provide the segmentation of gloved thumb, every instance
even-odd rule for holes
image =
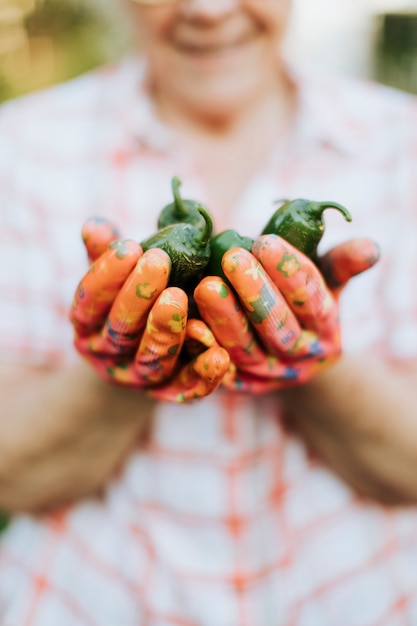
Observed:
[[[367,238],[355,238],[334,247],[321,257],[319,258],[318,263],[319,268],[323,275],[328,286],[333,290],[337,292],[342,290],[351,278],[371,268],[379,260],[380,252],[378,244],[372,240]]]
[[[89,219],[85,222],[82,228],[82,239],[87,251],[89,261],[92,263],[96,260],[107,250],[110,243],[120,238],[120,233],[115,224],[105,218],[96,216]]]

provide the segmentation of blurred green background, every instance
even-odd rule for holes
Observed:
[[[387,12],[377,16],[375,26],[375,38],[373,42],[374,78],[382,83],[417,94],[417,10],[405,10],[393,12]]]
[[[73,77],[108,61],[118,58],[129,47],[129,39],[127,27],[120,14],[113,9],[117,4],[99,0],[0,0],[0,102],[23,94]]]
[[[127,25],[116,0],[0,0],[0,102],[73,77],[106,62],[119,58],[129,47],[130,38]],[[407,9],[378,13],[377,7],[387,4],[377,0],[361,0],[361,7],[372,6],[372,28],[366,31],[366,45],[369,51],[367,75],[379,81],[417,94],[417,8],[413,11],[414,0]],[[359,33],[348,41],[354,57],[354,48],[364,37]],[[361,11],[358,5],[350,2],[351,12],[359,15]],[[300,15],[306,7],[301,0],[293,1],[301,7]],[[324,10],[321,22],[326,19]]]

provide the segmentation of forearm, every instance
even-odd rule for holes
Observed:
[[[306,385],[287,391],[282,395],[289,422],[295,425],[311,445],[343,478],[364,495],[388,502],[404,503],[417,501],[417,414],[416,410],[417,394],[416,376],[414,372],[362,357],[344,356],[339,362]]]
[[[144,437],[150,426],[154,403],[138,392],[104,383],[88,365],[81,361],[77,365],[56,370],[34,369],[5,366],[0,367],[1,380],[2,414],[0,421],[0,508],[11,510],[32,510],[43,506],[50,507],[65,501],[84,496],[104,483],[134,441]]]
[[[72,432],[79,424],[109,419],[116,420],[131,419],[133,413],[138,421],[145,421],[154,403],[136,391],[103,382],[92,368],[81,359],[76,364],[56,369],[7,367],[3,376],[1,393],[2,399],[3,415],[8,415],[10,419],[0,421],[0,441],[7,443],[16,450],[22,442],[20,434],[20,425],[30,417],[32,424],[43,423],[48,429],[51,424],[59,423],[61,428],[66,423]],[[40,439],[42,433],[37,432]]]

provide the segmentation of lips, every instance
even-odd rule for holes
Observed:
[[[171,38],[176,48],[182,51],[197,54],[211,54],[224,52],[240,47],[255,37],[257,31],[253,24],[246,21],[236,19],[214,26],[208,26],[200,25],[184,22],[180,23],[177,27],[171,34]]]
[[[229,40],[210,41],[198,40],[177,40],[175,43],[177,49],[186,52],[198,54],[212,54],[224,52],[234,49],[248,42],[253,36],[249,35],[245,35],[240,37]]]

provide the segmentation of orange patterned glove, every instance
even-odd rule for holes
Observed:
[[[229,366],[229,355],[219,346],[206,325],[197,332],[187,330],[192,320],[188,320],[188,297],[182,289],[168,286],[171,264],[169,256],[161,249],[151,249],[144,253],[139,244],[131,240],[114,239],[118,229],[102,218],[93,218],[84,225],[82,236],[92,265],[79,284],[75,294],[70,314],[75,333],[74,344],[79,353],[90,362],[104,380],[145,390],[147,394],[157,399],[178,402],[204,397],[217,388]],[[186,340],[194,345],[194,353],[190,356],[183,348]]]
[[[273,235],[263,235],[256,239],[251,253],[241,248],[235,248],[225,253],[222,262],[223,270],[233,289],[218,277],[206,277],[197,286],[194,297],[201,315],[212,331],[218,343],[229,352],[232,364],[222,383],[230,389],[260,393],[304,383],[337,359],[341,353],[338,296],[342,288],[351,277],[370,268],[380,256],[376,244],[368,239],[354,240],[338,246],[325,255],[320,262],[323,275],[312,261],[280,237]]]

